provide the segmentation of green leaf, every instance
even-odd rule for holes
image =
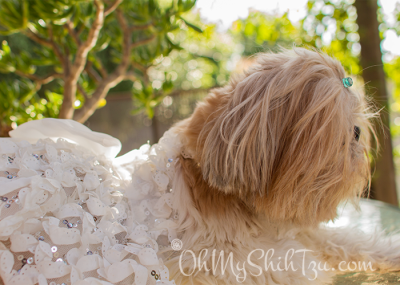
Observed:
[[[199,27],[194,24],[191,23],[186,20],[181,16],[178,17],[186,24],[186,25],[194,30],[199,33],[203,33],[203,30]]]
[[[152,107],[148,106],[147,108],[146,106],[146,113],[149,118],[152,119],[154,115],[154,109]]]

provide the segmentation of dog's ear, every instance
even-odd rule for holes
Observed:
[[[278,54],[263,54],[259,56],[257,65],[251,69],[239,80],[233,81],[224,88],[215,90],[197,108],[191,119],[190,126],[187,132],[195,158],[200,164],[203,178],[209,185],[227,193],[234,194],[251,203],[251,207],[260,212],[265,212],[270,219],[306,224],[332,219],[336,214],[336,207],[340,201],[358,195],[364,190],[369,179],[368,151],[369,147],[369,124],[364,111],[365,106],[364,99],[343,86],[342,78],[346,76],[340,63],[325,55],[304,49],[296,49]],[[362,134],[359,142],[355,139],[354,126],[361,128]]]

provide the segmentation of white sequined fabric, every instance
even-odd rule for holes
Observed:
[[[162,284],[176,284],[169,277],[168,269],[163,263],[170,248],[171,241],[175,239],[178,215],[172,206],[174,169],[181,151],[181,141],[173,131],[166,132],[158,144],[151,146],[147,144],[121,157],[115,158],[121,147],[118,140],[107,135],[94,132],[79,123],[68,120],[45,119],[24,124],[11,133],[12,138],[0,138],[0,275],[5,285],[15,284],[84,285],[131,284],[141,285]]]

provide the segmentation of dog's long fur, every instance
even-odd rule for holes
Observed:
[[[245,262],[250,251],[257,249],[274,249],[275,255],[269,260],[277,262],[290,249],[309,249],[314,251],[306,256],[306,265],[313,261],[327,261],[332,266],[337,266],[341,260],[372,261],[375,268],[398,269],[399,246],[393,245],[389,248],[380,240],[364,238],[358,233],[332,231],[319,228],[319,223],[335,219],[337,204],[348,199],[356,199],[368,188],[370,177],[370,167],[368,157],[371,127],[369,120],[372,116],[363,96],[343,86],[342,80],[346,75],[340,63],[325,54],[301,48],[276,53],[264,53],[259,55],[256,64],[241,77],[232,80],[227,86],[213,90],[197,108],[191,117],[174,126],[184,141],[185,152],[190,154],[193,158],[181,157],[174,183],[176,199],[175,205],[179,213],[179,230],[185,249],[191,249],[198,257],[202,249],[209,249],[201,259],[211,268],[211,249],[233,253],[234,265]],[[305,277],[301,270],[267,271],[256,277],[258,269],[248,266],[244,284],[300,284],[328,282],[333,272],[318,272],[316,281],[309,281],[314,271],[305,267]],[[168,263],[170,270],[178,284],[235,284],[238,280],[233,272],[206,273],[205,269],[186,277],[179,268],[179,256],[175,256]],[[186,273],[194,269],[193,258],[189,255],[180,262]],[[358,142],[354,136],[354,125],[361,128],[361,137]],[[302,256],[293,258],[295,264],[301,265]],[[263,260],[254,259],[264,268]]]

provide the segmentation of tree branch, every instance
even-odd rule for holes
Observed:
[[[128,80],[135,81],[137,80],[137,78],[133,72],[127,72],[124,77],[124,80]]]
[[[132,48],[138,47],[139,46],[144,45],[149,43],[155,39],[155,35],[152,35],[152,36],[146,39],[141,40],[136,42],[132,44]]]
[[[41,37],[35,33],[31,30],[30,29],[26,31],[25,30],[24,34],[31,39],[36,42],[47,47],[52,48],[52,46],[51,42]]]
[[[88,36],[85,42],[79,45],[76,55],[75,60],[72,67],[71,74],[72,77],[77,79],[83,70],[85,66],[87,60],[87,56],[89,52],[95,45],[99,36],[100,31],[103,26],[104,20],[104,6],[102,2],[98,0],[93,0],[97,8],[96,12],[96,16],[91,28],[90,28]]]
[[[142,78],[145,84],[148,84],[149,80],[148,74],[147,73],[148,67],[146,66],[144,66],[136,62],[132,61],[131,63],[133,67],[141,71],[142,75]]]
[[[98,83],[102,81],[102,80],[101,76],[97,73],[97,71],[93,69],[92,64],[92,62],[88,62],[85,67],[85,69],[84,69],[91,78],[95,80],[96,83]]]
[[[79,84],[77,84],[77,88],[81,94],[82,94],[85,99],[85,101],[87,101],[89,97],[88,96],[88,95],[81,85]]]
[[[47,76],[42,78],[32,74],[28,74],[18,70],[16,70],[15,73],[20,76],[23,77],[25,77],[31,80],[41,84],[45,84],[49,83],[55,79],[58,78],[62,78],[62,74],[56,73],[57,72],[52,73]]]
[[[112,4],[108,7],[107,8],[104,13],[105,18],[106,17],[110,14],[121,4],[123,0],[115,0],[113,4]]]
[[[33,31],[30,29],[29,29],[23,33],[25,34],[25,35],[34,41],[42,45],[52,49],[58,58],[62,66],[65,68],[65,65],[64,58],[60,51],[58,47],[54,42],[55,41],[45,39],[41,37]],[[50,27],[49,29],[49,33],[52,37],[52,32]]]
[[[121,11],[117,9],[116,15],[121,28],[123,33],[122,52],[122,56],[120,65],[116,69],[102,81],[89,99],[85,103],[80,109],[77,109],[74,116],[74,120],[82,123],[86,121],[93,113],[96,110],[99,100],[105,98],[109,90],[123,80],[125,76],[127,70],[130,64],[130,56],[132,48],[131,37],[126,21]]]
[[[108,74],[101,61],[101,60],[94,55],[94,56],[97,61],[99,65],[98,67],[97,67],[100,73],[103,78],[106,78]],[[93,65],[92,61],[91,64]]]
[[[151,22],[143,25],[133,26],[132,26],[129,28],[130,32],[141,30],[144,30],[152,26],[154,24]]]
[[[147,71],[147,67],[140,64],[136,62],[132,61],[131,63],[133,67],[139,70],[143,73],[146,73]]]
[[[57,78],[62,78],[62,74],[56,73],[57,72],[52,73],[47,76],[42,78],[32,74],[28,74],[18,70],[16,70],[15,73],[16,74],[22,77],[28,78],[29,79],[35,82],[36,84],[35,90],[37,91],[41,89],[41,86],[51,82],[52,81]]]
[[[53,36],[53,32],[51,24],[52,23],[48,24],[48,29],[50,41],[49,41],[53,50],[60,61],[61,65],[64,67],[68,64],[67,61],[68,61],[68,57],[64,58],[64,57],[61,52],[59,48],[55,42]]]
[[[68,76],[65,81],[64,86],[64,97],[62,105],[60,110],[59,117],[62,118],[72,118],[74,113],[73,104],[75,100],[77,87],[77,82],[80,75],[84,69],[86,65],[87,60],[87,56],[89,52],[95,45],[99,36],[100,31],[103,26],[104,22],[104,7],[103,3],[99,0],[94,0],[94,3],[97,9],[95,18],[89,31],[87,39],[83,43],[79,45],[74,61],[72,65]]]
[[[67,28],[68,32],[73,39],[77,45],[78,46],[82,45],[81,44],[81,42],[73,26],[73,24],[72,22],[68,20],[66,24],[64,26]]]

